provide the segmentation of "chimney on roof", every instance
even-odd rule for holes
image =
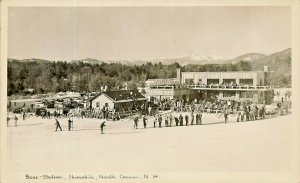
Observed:
[[[264,66],[264,85],[268,86],[269,85],[270,85],[269,70],[269,66]]]
[[[264,68],[264,72],[269,72],[269,66],[266,66],[265,64]]]

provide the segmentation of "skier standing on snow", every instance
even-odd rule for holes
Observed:
[[[188,126],[189,119],[188,115],[185,116],[186,126]]]
[[[138,125],[138,117],[135,117],[134,120],[134,128],[137,129]]]
[[[105,122],[105,121],[103,121],[100,126],[101,134],[103,134],[103,131],[105,125],[106,127]]]
[[[158,120],[159,124],[159,128],[163,127],[161,126],[162,124],[162,120],[163,120],[161,116],[162,115],[159,115]]]
[[[173,118],[172,114],[170,114],[169,117],[169,127],[171,127],[172,126]]]
[[[18,117],[15,115],[14,119],[15,123],[15,126],[17,126]]]
[[[56,122],[55,125],[56,123],[56,130],[55,130],[56,132],[59,127],[60,131],[62,131],[62,129],[58,120],[56,119],[55,118]]]
[[[147,118],[145,114],[143,118],[143,123],[145,129],[147,126]]]
[[[71,127],[73,126],[73,122],[69,117],[68,124],[68,130],[71,131]]]
[[[181,113],[179,117],[180,125],[181,126],[183,126],[183,117]]]

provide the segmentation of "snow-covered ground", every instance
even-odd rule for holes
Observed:
[[[55,119],[43,119],[34,117],[24,120],[19,120],[16,128],[12,119],[8,128],[8,156],[7,160],[9,172],[62,172],[66,173],[83,171],[88,172],[129,172],[133,171],[152,172],[220,172],[253,171],[257,172],[272,171],[289,171],[291,164],[291,132],[292,128],[291,116],[281,116],[269,119],[237,123],[233,117],[229,118],[229,123],[225,124],[221,118],[214,114],[203,114],[204,125],[199,125],[176,127],[153,128],[153,117],[149,119],[148,129],[143,129],[141,118],[138,129],[133,129],[133,119],[124,119],[120,121],[108,121],[102,136],[98,127],[103,120],[93,119],[80,119],[74,118],[74,131],[67,131],[67,118],[59,118],[63,132],[55,132]]]

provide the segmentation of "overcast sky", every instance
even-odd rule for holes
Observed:
[[[174,57],[186,55],[208,55],[228,58],[232,58],[245,53],[254,52],[269,54],[291,47],[291,13],[289,7],[95,7],[91,8],[85,7],[70,8],[66,7],[15,7],[9,8],[8,25],[8,57],[20,59],[31,58],[37,58],[53,60],[68,60],[88,58],[105,59],[146,59],[168,57]]]

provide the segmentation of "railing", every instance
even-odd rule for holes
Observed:
[[[176,88],[172,85],[166,85],[164,86],[150,86],[150,89],[168,89],[166,90],[170,89],[172,89]]]
[[[154,85],[150,86],[150,89],[159,89],[170,90],[184,88],[191,88],[214,89],[226,89],[230,90],[235,89],[245,89],[250,90],[267,89],[272,89],[276,88],[276,87],[272,85],[268,86],[262,86],[244,85],[231,86],[225,85],[209,85],[189,84],[191,85],[185,84],[187,85],[173,86],[174,85],[156,86]]]
[[[271,89],[274,87],[270,86],[259,86],[243,85],[234,86],[218,85],[189,85],[189,88],[195,88],[212,89],[229,89],[227,90],[236,89],[245,89],[249,90],[266,89]]]

